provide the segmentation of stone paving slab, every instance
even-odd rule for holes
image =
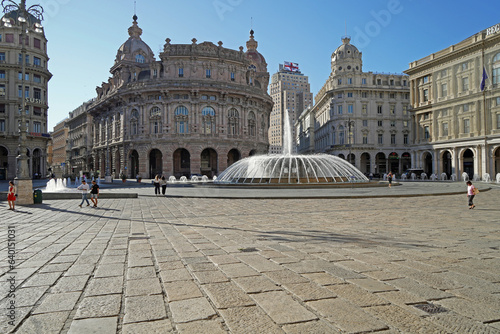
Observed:
[[[20,206],[16,212],[7,211],[7,203],[0,201],[0,307],[4,310],[13,300],[16,306],[14,324],[9,326],[5,311],[0,314],[1,333],[155,333],[333,333],[337,332],[416,333],[500,333],[500,219],[498,213],[499,187],[477,195],[475,210],[468,210],[465,194],[409,198],[393,196],[387,209],[387,198],[354,198],[359,189],[345,190],[348,196],[333,201],[326,199],[219,199],[154,197],[151,187],[130,188],[140,195],[134,199],[103,198],[98,209],[77,208],[78,200],[44,201],[44,205]],[[16,242],[15,271],[9,272],[7,237],[8,226],[14,226]],[[427,183],[433,194],[450,191],[451,187],[464,190],[462,185]],[[372,191],[403,194],[404,185],[393,189],[381,188]],[[15,298],[8,297],[10,276],[15,276]],[[107,190],[119,191],[118,187]]]

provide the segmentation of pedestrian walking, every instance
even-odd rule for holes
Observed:
[[[16,193],[16,186],[15,186],[13,181],[9,181],[9,187],[8,194],[7,198],[9,206],[9,210],[11,210],[15,211],[15,203],[17,194]]]
[[[167,184],[167,180],[166,180],[165,176],[162,176],[160,182],[161,187],[162,191],[162,194],[165,195],[166,193]]]
[[[469,209],[474,209],[475,207],[474,203],[473,202],[474,197],[479,193],[479,190],[473,185],[471,181],[467,181],[467,194]]]
[[[81,180],[82,184],[76,188],[78,189],[76,190],[81,190],[82,194],[82,201],[79,206],[79,207],[83,207],[82,206],[85,200],[87,202],[87,206],[90,206],[90,204],[87,198],[87,194],[89,190],[89,186],[86,182],[85,180]]]
[[[91,201],[94,203],[93,207],[96,208],[98,203],[99,190],[99,186],[94,179],[93,181],[92,179],[92,184],[90,192]]]
[[[387,178],[389,183],[389,188],[391,188],[393,176],[392,172],[389,172],[388,176],[387,174]]]
[[[155,195],[160,195],[160,179],[159,175],[156,175],[153,181],[153,182],[155,189]]]

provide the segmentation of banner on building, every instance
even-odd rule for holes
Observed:
[[[285,61],[284,64],[284,69],[293,72],[299,72],[299,65],[298,63],[294,63]]]

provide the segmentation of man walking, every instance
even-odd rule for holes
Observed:
[[[94,205],[92,206],[95,208],[97,207],[99,192],[99,186],[94,179],[93,181],[92,179],[92,186],[90,192],[91,201],[92,201]]]
[[[76,188],[78,189],[76,190],[81,190],[82,192],[82,201],[79,206],[80,207],[82,207],[82,205],[84,202],[85,201],[87,202],[87,206],[91,205],[90,204],[87,198],[87,193],[89,189],[89,185],[87,184],[85,180],[82,180],[82,184]]]

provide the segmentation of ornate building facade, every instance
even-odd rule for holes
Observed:
[[[464,172],[471,179],[485,178],[487,173],[491,179],[500,172],[500,23],[447,48],[410,63],[409,69],[404,72],[410,75],[411,85],[411,94],[414,141],[413,140],[415,166],[423,168],[426,173],[440,175],[445,172],[449,178],[453,174],[457,179],[461,179]],[[483,88],[483,68],[486,75]]]
[[[349,161],[364,173],[382,174],[387,172],[400,173],[411,167],[410,140],[411,131],[409,110],[410,106],[410,98],[409,77],[402,74],[387,74],[362,71],[362,54],[350,41],[350,37],[343,37],[341,45],[333,52],[331,60],[331,73],[327,81],[316,95],[314,107],[305,110],[296,123],[296,143],[302,153],[311,152],[313,146],[315,152],[337,155]],[[314,122],[314,130],[311,123]]]
[[[48,107],[47,98],[48,82],[52,75],[48,69],[47,40],[40,20],[34,16],[30,14],[25,18],[21,17],[18,10],[12,10],[4,15],[0,23],[0,168],[0,179],[12,179],[16,177],[17,157],[19,153],[19,130],[21,121],[24,115],[25,125],[27,129],[26,152],[28,159],[29,176],[44,176],[47,172],[47,143],[50,138],[47,128],[47,115]],[[21,37],[23,23],[26,27],[25,43]],[[24,98],[25,110],[22,110],[23,100]]]
[[[97,97],[87,110],[93,118],[93,157],[94,169],[108,175],[122,173],[130,177],[153,177],[157,174],[179,177],[195,174],[214,176],[239,159],[250,155],[267,153],[269,118],[273,102],[267,92],[269,77],[266,60],[257,50],[258,44],[251,30],[246,52],[242,46],[237,50],[225,49],[219,41],[217,46],[210,42],[197,43],[195,38],[191,44],[172,44],[168,37],[157,61],[149,46],[141,40],[141,32],[135,15],[133,24],[128,30],[130,38],[119,48],[108,82],[97,88]]]
[[[84,173],[91,173],[93,168],[92,145],[93,147],[92,116],[86,111],[93,100],[84,103],[73,111],[69,113],[69,117],[66,119],[65,126],[67,130],[67,138],[65,148],[65,159],[67,166],[65,173],[73,175],[78,175]]]

